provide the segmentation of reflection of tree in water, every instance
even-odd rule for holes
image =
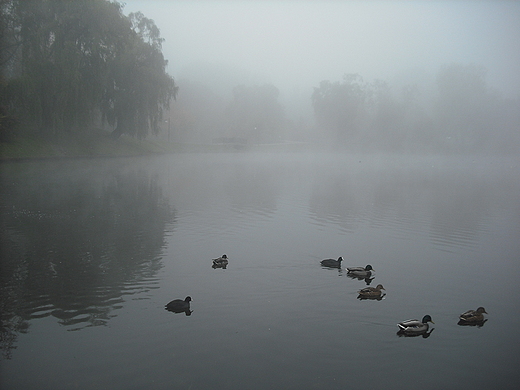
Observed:
[[[160,255],[165,243],[165,231],[173,219],[174,215],[167,201],[162,195],[157,179],[143,172],[130,172],[92,177],[71,177],[41,184],[36,178],[28,184],[12,183],[3,191],[1,248],[2,252],[1,290],[2,330],[2,349],[8,358],[18,332],[26,332],[29,320],[51,315],[58,318],[61,325],[74,326],[70,330],[107,323],[113,310],[122,306],[123,296],[147,291],[156,287],[154,277],[161,266]]]

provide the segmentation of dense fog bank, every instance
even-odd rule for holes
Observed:
[[[325,80],[317,83],[307,96],[281,96],[279,89],[273,84],[241,84],[220,90],[189,78],[179,80],[179,96],[170,108],[170,134],[174,140],[182,142],[207,142],[258,143],[303,142],[332,145],[340,149],[371,151],[464,153],[471,152],[516,152],[520,145],[520,133],[517,128],[520,121],[520,99],[507,99],[498,91],[488,86],[486,69],[479,65],[450,63],[441,67],[435,76],[435,81],[432,86],[426,80],[395,86],[384,80],[365,81],[360,74],[345,74],[341,81]]]

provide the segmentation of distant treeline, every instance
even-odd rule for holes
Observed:
[[[105,122],[113,126],[112,134],[117,137],[125,133],[142,139],[150,132],[158,132],[163,110],[176,95],[177,89],[173,79],[165,71],[167,63],[162,54],[161,47],[163,40],[156,25],[139,12],[124,16],[121,3],[102,0],[0,0],[0,140],[6,140],[15,137],[17,132],[30,130],[43,136],[56,135],[62,132],[85,132],[94,124]]]
[[[346,74],[341,81],[321,81],[309,95],[307,111],[311,111],[314,119],[309,121],[308,112],[298,120],[289,120],[276,85],[246,85],[238,83],[229,91],[219,91],[196,80],[184,79],[176,83],[166,72],[167,63],[162,54],[162,40],[158,27],[140,12],[123,15],[121,2],[101,0],[0,0],[0,140],[7,140],[29,130],[43,136],[58,135],[64,132],[87,132],[95,125],[108,128],[115,137],[126,134],[140,138],[163,131],[171,141],[211,143],[220,140],[239,140],[243,143],[265,143],[300,141],[334,145],[338,148],[363,151],[436,152],[516,152],[520,147],[520,98],[506,99],[487,85],[485,68],[477,65],[447,64],[438,71],[434,91],[425,91],[423,85],[411,84],[397,90],[381,79],[366,83],[359,74]],[[170,112],[163,118],[165,108]]]
[[[385,81],[377,80],[371,83],[364,82],[361,76],[349,74],[340,82],[323,81],[313,90],[312,103],[319,132],[325,138],[339,145],[366,150],[413,151],[466,153],[471,152],[498,151],[507,152],[518,151],[520,146],[520,100],[505,99],[488,88],[486,81],[486,71],[483,67],[475,65],[463,65],[454,63],[441,67],[437,74],[435,97],[429,106],[422,106],[421,101],[421,90],[419,85],[409,85],[403,88],[399,97],[395,96],[390,87]]]
[[[206,142],[212,139],[245,139],[248,143],[263,142],[300,141],[331,145],[340,149],[363,151],[428,152],[436,153],[517,152],[520,148],[520,100],[505,98],[487,86],[485,68],[474,64],[465,65],[453,63],[442,66],[437,74],[434,91],[426,90],[424,85],[408,84],[396,91],[386,82],[381,80],[366,82],[359,74],[346,74],[341,81],[322,81],[308,97],[314,116],[314,124],[304,120],[292,121],[287,119],[284,108],[279,101],[279,90],[270,84],[251,86],[239,85],[233,89],[231,98],[226,101],[209,86],[190,80],[181,80],[181,93],[172,108],[171,127],[175,141]]]

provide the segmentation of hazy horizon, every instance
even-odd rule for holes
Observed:
[[[501,91],[505,96],[516,98],[520,89],[520,43],[517,38],[520,34],[520,3],[509,1],[412,2],[360,1],[193,1],[127,0],[123,14],[140,11],[158,26],[164,39],[163,52],[169,62],[168,71],[174,78],[192,77],[196,68],[209,69],[215,68],[231,74],[241,83],[271,83],[280,89],[283,96],[306,94],[322,80],[340,81],[345,73],[358,73],[367,81],[382,79],[392,84],[433,82],[436,74],[443,64],[455,63],[480,65],[486,67],[488,85]]]

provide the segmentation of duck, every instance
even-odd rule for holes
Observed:
[[[344,259],[340,256],[337,260],[331,259],[325,259],[320,262],[321,265],[327,267],[335,268],[339,268],[341,267],[341,263],[343,260]]]
[[[380,284],[379,284],[375,287],[367,287],[360,290],[358,292],[361,297],[377,297],[381,296],[382,292],[381,290],[385,290],[385,288]]]
[[[228,264],[228,259],[226,254],[224,254],[220,257],[215,259],[213,259],[213,267],[216,268],[226,268],[226,267]]]
[[[177,313],[186,312],[190,311],[190,301],[193,299],[189,296],[187,296],[184,300],[178,299],[173,300],[167,304],[165,306],[166,310],[171,311]]]
[[[370,264],[365,267],[348,267],[347,270],[347,275],[365,278],[370,277],[372,273],[371,271],[375,271]]]
[[[427,332],[429,328],[428,322],[434,323],[430,315],[425,315],[421,321],[415,320],[417,319],[406,320],[399,323],[396,325],[400,328],[400,332],[407,333],[413,333],[417,334],[420,333]]]
[[[459,318],[462,322],[469,323],[480,323],[484,321],[484,318],[483,313],[488,314],[485,309],[484,307],[480,307],[476,310],[469,310],[463,313],[459,316]]]

